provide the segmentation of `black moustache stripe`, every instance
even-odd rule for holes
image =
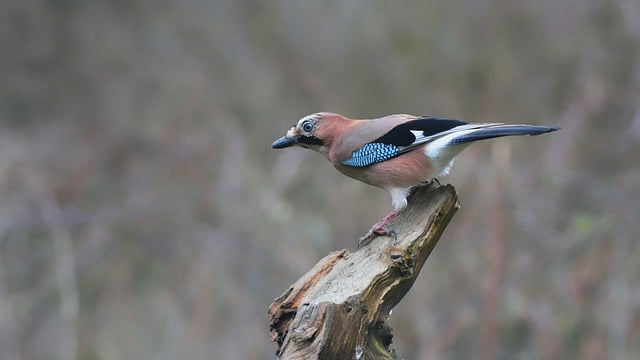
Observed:
[[[320,139],[314,136],[301,136],[298,141],[300,143],[311,145],[317,145],[321,146],[323,145],[323,141]]]

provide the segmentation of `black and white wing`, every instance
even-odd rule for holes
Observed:
[[[364,167],[396,157],[426,143],[438,140],[437,150],[453,146],[467,144],[475,141],[506,136],[533,136],[558,130],[560,127],[550,126],[540,126],[519,124],[487,123],[470,123],[465,121],[430,117],[422,117],[398,125],[382,136],[353,152],[351,157],[343,162],[346,165],[356,167]]]
[[[407,152],[425,143],[450,133],[455,129],[462,127],[467,127],[482,126],[482,124],[471,124],[465,121],[430,117],[422,117],[401,124],[396,126],[384,135],[353,152],[352,156],[342,163],[346,165],[356,167],[363,167],[387,160]]]

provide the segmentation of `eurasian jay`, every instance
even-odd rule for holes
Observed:
[[[373,226],[366,235],[360,239],[359,248],[377,235],[396,235],[386,227],[387,223],[407,206],[407,196],[411,188],[432,178],[448,174],[456,156],[471,143],[478,140],[507,136],[537,135],[554,131],[560,128],[552,126],[515,125],[499,123],[474,123],[458,120],[400,114],[367,120],[351,119],[335,113],[322,112],[303,117],[287,133],[272,144],[272,148],[277,149],[289,147],[295,145],[311,149],[325,155],[337,170],[350,177],[385,190],[391,195],[393,210]]]

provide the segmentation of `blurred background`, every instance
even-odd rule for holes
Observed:
[[[269,145],[303,115],[326,110],[362,119],[396,113],[442,116],[480,122],[498,121],[563,126],[562,131],[538,137],[501,139],[478,144],[461,154],[451,175],[440,180],[457,186],[461,206],[411,291],[393,312],[394,348],[405,359],[631,359],[640,357],[640,7],[636,0],[451,1],[405,2],[375,1],[225,0],[203,1],[1,1],[0,7],[0,359],[267,359],[273,357],[266,311],[271,302],[329,251],[356,247],[357,238],[391,209],[388,194],[340,175],[323,157],[305,149],[271,150]]]

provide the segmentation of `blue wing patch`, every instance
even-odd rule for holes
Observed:
[[[351,157],[342,163],[346,165],[356,167],[364,167],[393,158],[399,154],[400,149],[401,148],[395,145],[373,142],[375,143],[368,143],[353,153]]]

